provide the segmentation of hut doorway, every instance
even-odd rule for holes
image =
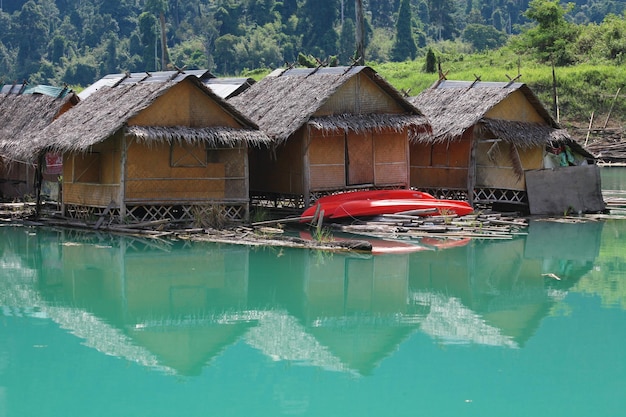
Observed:
[[[351,132],[346,135],[345,146],[346,185],[351,186],[355,185],[374,184],[374,147],[372,135],[369,133],[357,133]]]

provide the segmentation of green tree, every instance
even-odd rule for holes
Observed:
[[[414,60],[417,54],[417,47],[413,37],[412,24],[412,17],[410,4],[410,0],[402,0],[398,14],[398,19],[396,27],[396,35],[391,52],[391,58],[393,61],[400,62],[409,59]]]
[[[165,17],[165,13],[167,10],[167,0],[146,0],[145,7],[146,11],[153,13],[158,17],[160,28],[161,61],[161,69],[166,71],[169,61],[167,47],[166,24]]]
[[[37,72],[40,66],[40,62],[45,52],[45,48],[48,43],[47,37],[48,33],[48,27],[46,23],[46,19],[40,6],[36,4],[33,0],[29,0],[24,5],[18,15],[15,30],[20,35],[17,36],[18,48],[17,61],[19,78],[27,78],[32,73]]]
[[[574,62],[574,58],[572,50],[578,33],[578,29],[574,24],[570,24],[565,18],[566,13],[572,10],[574,5],[570,4],[564,7],[560,5],[560,0],[533,0],[529,3],[529,7],[524,14],[527,18],[536,22],[536,25],[522,34],[522,47],[532,50],[538,58],[544,61],[551,61],[556,65],[566,65]]]
[[[355,56],[355,48],[356,42],[355,35],[356,29],[353,19],[346,18],[343,23],[341,30],[339,46],[339,56],[342,63],[351,64],[350,57]]]
[[[305,0],[304,4],[299,12],[299,26],[298,30],[302,37],[302,46],[305,53],[311,54],[323,60],[326,57],[337,53],[338,45],[338,35],[335,29],[335,25],[338,19],[339,4],[338,0]]]
[[[477,51],[482,51],[488,49],[496,49],[504,45],[507,40],[507,35],[490,25],[470,24],[465,27],[462,36],[462,40],[472,45],[473,49]]]
[[[432,48],[428,48],[425,61],[424,72],[429,73],[436,73],[437,71],[437,67],[436,56]]]
[[[155,30],[157,22],[155,17],[152,13],[144,12],[139,15],[138,25],[143,51],[142,55],[143,61],[143,66],[142,70],[149,71],[156,71],[157,69],[156,59],[157,59],[155,48],[157,40],[156,30]]]
[[[454,0],[428,0],[428,4],[430,23],[430,31],[435,39],[440,40],[451,40],[460,34],[459,33],[458,26],[453,17],[453,12],[455,9]]]

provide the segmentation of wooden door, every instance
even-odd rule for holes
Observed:
[[[371,133],[359,134],[351,132],[347,134],[346,142],[346,185],[374,184],[374,158],[373,139]]]

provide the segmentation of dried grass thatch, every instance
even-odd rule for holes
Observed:
[[[127,126],[127,121],[151,105],[158,98],[179,82],[191,82],[214,100],[246,129],[253,130],[258,128],[255,123],[249,120],[232,106],[212,92],[195,75],[190,75],[179,81],[172,81],[120,84],[112,87],[104,86],[92,94],[45,129],[36,138],[36,149],[47,149],[63,152],[82,152],[110,137]],[[238,139],[254,138],[255,142],[262,142],[260,134],[244,133],[237,135],[215,128],[197,129],[184,128],[192,137],[184,140],[211,140],[231,143]],[[183,132],[180,127],[168,127],[167,126],[129,130],[144,140],[166,140],[183,137]],[[174,133],[174,129],[179,129],[179,133]]]
[[[309,125],[324,132],[342,131],[346,133],[351,132],[375,131],[380,132],[390,129],[397,132],[401,132],[407,129],[409,133],[409,140],[418,140],[424,133],[428,132],[427,125],[422,124],[424,120],[423,116],[402,114],[369,114],[363,115],[345,114],[311,118],[308,122]]]
[[[269,75],[238,96],[228,100],[258,124],[265,133],[278,143],[285,141],[300,128],[309,122],[318,127],[328,130],[335,128],[360,132],[369,129],[391,128],[398,131],[410,125],[415,137],[430,132],[430,126],[427,119],[394,88],[381,77],[372,68],[356,66],[318,69],[294,69]],[[357,74],[365,74],[384,91],[398,102],[405,110],[404,115],[356,114],[331,116],[323,118],[313,118],[314,113],[321,108],[338,89]]]
[[[571,138],[567,131],[563,129],[556,129],[549,126],[536,123],[503,120],[489,119],[480,119],[480,121],[475,128],[479,131],[489,131],[498,138],[522,148],[526,148],[544,145],[551,141],[559,141],[570,140]]]
[[[34,137],[52,123],[69,101],[76,102],[76,96],[72,94],[68,95],[63,98],[57,98],[46,95],[38,94],[17,95],[13,94],[0,94],[0,155],[9,160],[31,162],[36,154],[32,141]]]
[[[469,82],[445,81],[424,91],[420,95],[410,98],[411,102],[427,116],[433,126],[433,136],[425,141],[443,142],[459,139],[465,131],[474,126],[484,129],[493,129],[492,133],[505,140],[518,146],[533,146],[537,144],[544,144],[556,137],[570,136],[558,126],[541,103],[527,85],[519,83],[494,83],[474,84]],[[520,91],[547,123],[543,125],[535,123],[516,122],[490,119],[485,119],[485,114],[515,91]]]
[[[125,129],[126,134],[135,138],[139,141],[147,143],[156,142],[165,142],[170,143],[174,142],[195,144],[196,143],[205,143],[210,147],[232,147],[244,143],[255,146],[266,144],[269,142],[269,138],[260,131],[247,128],[238,129],[230,127],[221,126],[201,128],[193,128],[182,126],[167,127],[139,126],[130,126]]]

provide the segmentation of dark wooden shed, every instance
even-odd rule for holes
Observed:
[[[23,199],[29,196],[34,198],[37,192],[36,185],[39,181],[37,168],[38,156],[33,150],[32,141],[33,137],[63,113],[78,103],[79,99],[71,89],[61,87],[45,86],[41,85],[31,86],[22,84],[4,86],[0,95],[0,199]],[[40,166],[41,172],[45,174],[46,168],[53,167]],[[51,174],[49,179],[56,181],[56,176]]]
[[[360,188],[409,188],[408,143],[430,132],[430,126],[426,118],[395,89],[369,67],[356,66],[352,67],[317,68],[277,70],[229,101],[255,122],[272,140],[271,149],[254,149],[250,155],[251,193],[253,198],[279,201],[300,207],[307,206],[321,195]]]

